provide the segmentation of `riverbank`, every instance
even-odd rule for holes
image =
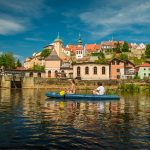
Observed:
[[[129,92],[140,92],[138,91],[147,89],[150,90],[150,82],[147,80],[107,80],[105,81],[101,81],[106,89],[106,92],[111,93],[117,93],[118,91]],[[40,80],[35,80],[35,84],[34,88],[48,89],[52,91],[54,90],[55,91],[65,90],[66,88],[70,87],[70,82],[68,80],[64,79],[44,79],[46,80],[38,81]],[[97,88],[97,84],[99,81],[76,80],[76,86],[77,90],[89,90],[89,91],[94,89]]]

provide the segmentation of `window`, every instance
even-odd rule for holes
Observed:
[[[49,69],[48,73],[48,77],[51,77],[51,71]]]
[[[55,70],[55,75],[56,79],[58,76],[58,72],[59,71]]]
[[[143,69],[146,70],[146,68]]]
[[[93,74],[97,74],[97,67],[94,67],[93,72]]]
[[[117,72],[120,72],[120,69],[117,69]]]
[[[80,77],[80,67],[77,67],[77,77]]]
[[[29,75],[29,77],[33,77],[33,72],[30,72]]]
[[[150,72],[149,75],[150,77]]]
[[[105,67],[102,67],[102,74],[105,74],[106,72]]]
[[[146,76],[146,73],[144,73],[144,76]]]
[[[41,77],[41,73],[39,71],[37,75],[39,77]]]
[[[117,79],[120,79],[120,75],[117,75]]]
[[[85,67],[85,74],[89,74],[89,67]]]

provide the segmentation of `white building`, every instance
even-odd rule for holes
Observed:
[[[98,64],[94,62],[85,62],[81,63],[77,63],[74,65],[73,66],[73,78],[81,78],[83,80],[109,80],[109,65],[107,64]]]

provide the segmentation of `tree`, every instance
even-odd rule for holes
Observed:
[[[124,42],[122,49],[122,52],[129,52],[129,47],[127,42]]]
[[[107,61],[103,52],[99,52],[98,56],[98,60],[95,61],[96,63],[105,64]]]
[[[22,65],[19,59],[17,61],[17,65],[16,63],[17,67],[22,67]]]
[[[50,49],[43,49],[41,55],[41,56],[45,58],[49,56],[50,55],[52,50]]]
[[[121,53],[119,58],[122,60],[127,60],[128,58],[129,57],[125,54]]]
[[[121,51],[121,46],[119,42],[117,42],[116,44],[115,42],[115,46],[114,50],[116,53],[120,53]]]
[[[3,52],[0,56],[0,68],[2,66],[6,69],[14,69],[15,68],[15,64],[16,60],[13,54],[14,53],[8,52],[4,53]]]
[[[34,66],[32,69],[36,71],[44,71],[45,68],[43,67],[45,66],[35,65]]]
[[[147,44],[146,47],[146,51],[145,52],[146,58],[149,58],[150,60],[150,44]]]

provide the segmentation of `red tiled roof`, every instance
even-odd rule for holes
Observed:
[[[70,48],[64,47],[64,50],[70,51]]]
[[[71,50],[69,51],[76,53],[76,50],[82,50],[83,48],[76,45],[67,45],[67,48]]]
[[[104,46],[114,46],[119,42],[120,45],[123,45],[124,43],[124,41],[107,41],[100,43]]]
[[[94,52],[100,49],[101,47],[100,43],[99,45],[95,44],[87,44],[86,43],[85,48],[88,52]]]
[[[144,64],[137,66],[140,67],[150,67],[150,64],[148,63],[144,63]]]

